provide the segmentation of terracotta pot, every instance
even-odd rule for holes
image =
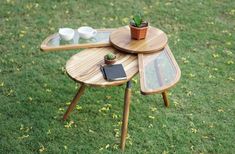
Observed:
[[[110,64],[114,64],[116,61],[116,55],[114,59],[110,60],[108,60],[106,56],[104,58],[105,64],[110,65]]]
[[[149,26],[138,28],[140,27],[135,27],[131,25],[128,26],[130,26],[131,36],[132,39],[140,40],[141,39],[145,39],[147,33],[148,27]]]

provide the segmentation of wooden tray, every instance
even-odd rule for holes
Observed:
[[[167,37],[165,33],[159,29],[153,27],[149,27],[148,29],[146,38],[142,40],[137,40],[131,39],[130,30],[128,26],[124,26],[126,27],[122,27],[116,30],[110,34],[110,43],[116,48],[122,51],[132,53],[149,53],[158,52],[162,50],[167,44]]]
[[[146,94],[159,93],[165,91],[173,86],[179,81],[181,73],[180,69],[177,63],[176,62],[174,57],[170,50],[170,49],[167,44],[167,46],[162,50],[162,52],[147,54],[138,54],[138,62],[139,66],[140,80],[141,90],[142,94]]]
[[[93,38],[87,40],[83,39],[79,39],[77,30],[75,28],[75,34],[73,40],[69,41],[65,41],[60,39],[60,37],[58,33],[51,35],[45,39],[42,43],[40,47],[42,51],[51,51],[64,50],[68,50],[84,48],[101,47],[111,46],[110,45],[109,40],[109,36],[111,32],[115,30],[116,29],[97,29],[97,35]]]

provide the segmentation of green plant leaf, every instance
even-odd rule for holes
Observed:
[[[136,15],[135,15],[133,19],[134,21],[136,26],[139,27],[140,27],[142,22],[142,18],[140,14]]]

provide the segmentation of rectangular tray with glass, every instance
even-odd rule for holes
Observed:
[[[72,40],[68,41],[62,40],[59,35],[58,33],[51,35],[45,39],[42,43],[40,47],[42,51],[49,51],[68,50],[84,48],[101,47],[111,46],[110,45],[109,40],[109,36],[112,31],[116,29],[97,29],[97,33],[96,36],[90,39],[85,39],[79,38],[79,36],[77,31],[75,28],[75,34]]]

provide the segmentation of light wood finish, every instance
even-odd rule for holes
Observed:
[[[120,147],[124,152],[125,146],[127,133],[128,127],[128,123],[129,111],[131,99],[131,82],[130,80],[127,84],[125,92],[124,104],[123,115],[122,126],[121,141]]]
[[[86,49],[78,53],[73,56],[67,61],[66,68],[67,73],[71,78],[80,83],[87,84],[85,85],[99,86],[103,86],[101,87],[108,86],[120,85],[124,83],[125,83],[131,79],[134,75],[138,73],[138,69],[137,56],[132,54],[122,53],[111,47],[107,47],[105,48],[98,48]],[[110,52],[115,54],[117,59],[116,63],[114,64],[120,64],[120,62],[123,66],[127,76],[127,80],[123,80],[110,82],[105,80],[101,71],[100,70],[100,65],[104,65],[104,56]]]
[[[167,96],[167,91],[163,91],[165,92],[162,92],[162,96],[164,101],[165,106],[168,107],[169,107],[170,104],[169,103]]]
[[[116,48],[122,51],[132,53],[147,53],[158,52],[162,50],[167,44],[167,37],[165,33],[159,29],[153,27],[149,27],[148,29],[146,38],[142,40],[137,40],[131,39],[130,30],[130,29],[126,27],[123,27],[116,30],[110,34],[110,43]]]
[[[48,36],[42,43],[40,47],[41,50],[44,51],[53,51],[70,50],[83,48],[87,48],[102,47],[106,47],[110,46],[110,45],[109,41],[103,42],[104,41],[100,42],[91,43],[75,44],[60,45],[56,46],[50,46],[49,47],[48,42],[56,37],[59,37],[59,35],[60,34],[56,33],[55,34]],[[104,32],[110,32],[110,33],[116,29],[97,29],[98,34],[99,33]],[[78,29],[73,29],[76,30]]]
[[[151,62],[155,58],[151,55],[155,54],[159,54],[161,53],[143,54],[138,54],[138,61],[140,77],[141,93],[146,95],[148,94],[161,93],[172,87],[179,81],[181,73],[180,69],[168,45],[167,45],[165,49],[167,55],[172,65],[176,72],[176,74],[174,78],[170,83],[165,85],[161,83],[162,78],[161,75],[161,71],[167,71],[165,70],[161,70],[157,72],[156,72],[160,82],[160,87],[156,89],[147,89],[145,85],[145,80],[147,80],[144,74],[145,65],[146,65]],[[155,67],[157,67],[156,64]],[[155,69],[158,70],[158,69],[159,68]]]
[[[83,93],[85,89],[85,85],[83,84],[82,84],[79,89],[77,93],[73,99],[66,112],[63,117],[63,120],[66,120],[71,111],[75,108],[76,104],[79,100]]]

